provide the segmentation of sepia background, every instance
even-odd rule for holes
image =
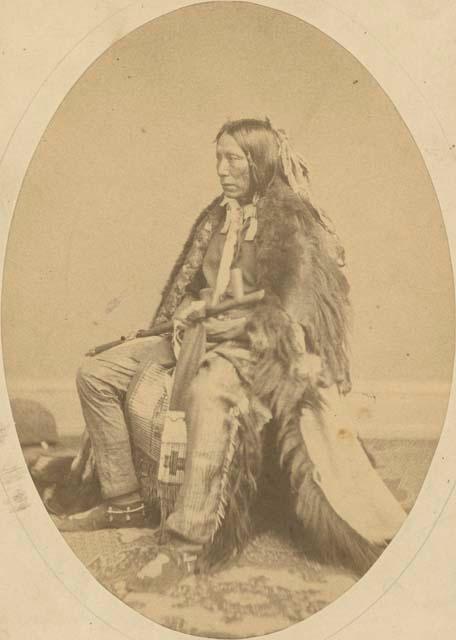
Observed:
[[[307,160],[316,197],[333,220],[346,249],[354,312],[352,361],[355,390],[350,403],[362,430],[387,435],[437,435],[443,423],[452,368],[453,346],[453,286],[446,237],[435,193],[418,149],[391,102],[371,76],[349,53],[316,29],[291,16],[253,4],[211,3],[186,8],[152,21],[116,43],[93,64],[65,98],[39,144],[24,181],[11,228],[5,267],[2,324],[5,366],[10,395],[37,398],[56,415],[60,432],[76,433],[83,428],[72,379],[84,353],[90,347],[149,324],[160,290],[198,212],[220,192],[214,165],[214,136],[226,118],[269,116],[274,126],[284,128]]]
[[[454,23],[454,5],[431,0],[425,3],[415,0],[373,0],[368,6],[360,0],[341,0],[335,7],[307,0],[296,3],[277,0],[273,3],[296,12],[325,29],[366,62],[391,94],[414,131],[439,192],[454,247],[455,229],[451,215],[454,203],[454,117],[451,61],[455,59],[455,45],[450,26]],[[452,568],[455,509],[454,500],[447,504],[456,466],[454,456],[454,404],[430,472],[411,517],[373,571],[323,612],[306,620],[304,630],[317,638],[337,633],[337,638],[391,637],[391,633],[399,638],[422,637],[438,631],[442,639],[454,637],[454,574]],[[99,638],[150,637],[151,632],[161,637],[176,637],[169,630],[152,626],[149,620],[132,612],[93,580],[66,545],[45,514],[30,483],[14,481],[11,464],[23,465],[10,419],[6,417],[10,438],[2,442],[0,453],[6,466],[0,469],[9,500],[19,506],[23,484],[30,503],[18,513],[2,510],[3,525],[2,546],[7,580],[4,591],[0,633],[21,638],[28,629],[34,637],[61,637],[63,627],[71,635],[93,635]],[[77,70],[86,68],[88,59],[94,60],[87,38],[78,48],[72,65],[61,65],[53,75],[52,87],[45,87],[45,100],[34,100],[26,119],[19,124],[19,117],[41,83],[68,51],[107,16],[123,4],[122,0],[90,1],[50,0],[45,6],[33,0],[25,7],[5,0],[5,21],[0,26],[10,36],[3,40],[4,99],[5,117],[0,124],[5,141],[18,123],[18,130],[2,170],[3,203],[6,207],[5,227],[16,195],[8,183],[10,176],[19,179],[23,174],[22,166],[15,166],[16,159],[26,160],[46,113],[56,107],[55,95],[62,95]],[[178,3],[173,0],[145,2],[130,10],[106,23],[97,29],[96,50],[100,51],[143,20]],[[417,397],[443,386],[432,377],[428,386],[403,377],[389,380],[401,407],[406,389],[419,392]],[[390,401],[382,434],[388,436],[399,433],[390,423],[397,416]],[[301,637],[303,625],[289,628],[281,634],[288,638]],[[423,421],[429,431],[439,421],[432,411]],[[437,256],[429,245],[425,254],[433,270]],[[412,431],[412,412],[406,410],[407,428]],[[31,381],[30,391],[37,392],[39,387]],[[443,504],[447,505],[443,516],[437,519]],[[8,414],[6,396],[2,405]],[[103,542],[107,554],[111,548]],[[21,391],[25,389],[23,375]]]

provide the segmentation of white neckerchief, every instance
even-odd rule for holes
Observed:
[[[245,226],[248,221],[249,224],[243,241],[253,241],[256,235],[258,223],[257,222],[257,215],[256,204],[257,198],[254,198],[252,203],[245,205],[241,207],[242,215],[242,226]],[[226,207],[226,214],[225,221],[220,233],[225,234],[228,232],[231,222],[231,212],[233,207],[238,207],[240,206],[237,200],[225,197],[220,205]]]
[[[241,207],[237,200],[225,197],[221,204],[222,206],[226,206],[226,216],[224,225],[220,232],[227,235],[225,241],[217,275],[216,282],[212,299],[212,305],[217,304],[229,285],[231,267],[240,231],[244,224],[249,223],[249,227],[244,239],[250,241],[254,239],[257,229],[256,204],[251,204]]]

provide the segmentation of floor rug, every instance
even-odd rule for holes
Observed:
[[[298,551],[284,531],[264,531],[253,539],[241,557],[230,567],[208,576],[189,576],[163,594],[132,591],[128,585],[141,569],[157,555],[158,549],[153,533],[146,529],[126,529],[122,530],[64,534],[67,543],[98,581],[112,593],[141,614],[166,627],[185,633],[209,637],[238,638],[265,634],[280,630],[305,619],[329,604],[353,585],[357,578],[346,570],[317,564]],[[413,506],[430,464],[437,442],[433,440],[371,440],[366,443],[376,459],[378,471],[392,492],[408,511]]]

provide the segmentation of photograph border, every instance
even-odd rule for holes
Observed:
[[[119,637],[149,638],[152,630],[164,637],[176,637],[176,633],[145,618],[115,598],[97,582],[71,551],[47,515],[26,469],[15,430],[2,370],[1,375],[0,480],[6,499],[0,506],[4,508],[7,525],[4,532],[6,544],[14,544],[16,554],[28,547],[38,576],[50,576],[51,592],[66,590],[64,610],[77,598],[82,607],[72,612],[76,620],[83,607],[87,613],[86,621],[96,620],[103,637],[111,637],[114,630],[120,633]],[[338,42],[368,70],[389,97],[411,133],[422,155],[438,198],[450,244],[453,268],[456,248],[456,222],[450,214],[455,201],[454,174],[454,150],[429,100],[395,55],[381,44],[377,37],[347,13],[326,2],[277,1],[252,3],[283,11],[307,22]],[[312,617],[280,632],[284,639],[301,632],[310,633],[313,640],[323,640],[340,634],[391,594],[397,592],[399,582],[425,545],[452,495],[456,480],[455,450],[456,440],[454,375],[447,417],[433,460],[416,503],[402,528],[372,569],[342,596]],[[152,19],[183,7],[200,3],[168,1],[132,2],[92,29],[66,53],[37,91],[17,123],[0,160],[0,191],[3,201],[1,241],[4,256],[9,226],[25,174],[41,137],[61,102],[87,68],[115,42]],[[46,638],[57,637],[57,628],[52,625]]]

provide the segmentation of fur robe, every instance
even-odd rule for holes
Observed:
[[[347,336],[349,312],[349,285],[331,249],[330,235],[322,226],[312,205],[301,200],[282,179],[277,177],[257,204],[258,229],[256,238],[257,288],[265,290],[265,300],[256,307],[248,328],[254,360],[252,392],[271,412],[274,422],[267,429],[274,434],[274,451],[286,480],[293,513],[304,540],[324,560],[343,564],[362,573],[373,563],[383,547],[362,537],[332,509],[322,490],[314,480],[314,468],[301,433],[302,413],[309,410],[320,417],[323,404],[320,388],[336,385],[342,395],[351,389],[347,348]],[[223,482],[226,492],[220,499],[223,506],[221,522],[200,559],[200,568],[205,570],[243,549],[250,532],[250,515],[263,459],[260,437],[245,415],[238,435],[236,451]],[[165,286],[162,298],[152,324],[171,319],[201,266],[212,232],[225,214],[218,197],[199,216]],[[306,352],[320,357],[321,373],[318,380],[313,379],[305,365],[306,357],[297,339],[296,327],[304,329]]]
[[[304,328],[307,350],[321,357],[324,376],[328,386],[335,383],[343,394],[351,390],[347,351],[347,321],[349,306],[347,281],[330,250],[328,234],[317,221],[316,213],[310,203],[304,203],[282,179],[276,178],[265,195],[257,202],[258,229],[256,239],[257,279],[258,288],[266,291],[265,301],[257,308],[252,328],[258,343],[252,345],[255,350],[263,352],[281,348],[287,351],[287,357],[292,356],[291,325],[298,323]],[[200,268],[213,231],[225,214],[225,209],[219,205],[224,196],[219,196],[199,215],[165,286],[159,306],[151,325],[171,319],[186,293],[187,289]]]

